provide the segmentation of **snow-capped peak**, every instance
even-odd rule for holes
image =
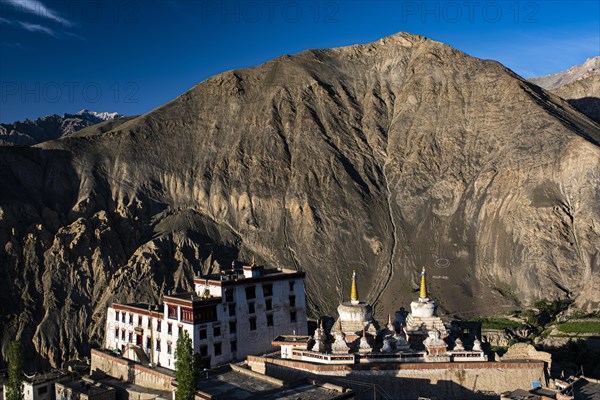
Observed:
[[[115,119],[121,117],[120,113],[114,112],[100,112],[90,111],[86,109],[82,109],[82,110],[76,113],[76,115],[91,115],[99,119],[104,120],[108,120]]]

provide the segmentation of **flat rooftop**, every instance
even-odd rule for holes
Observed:
[[[78,393],[90,395],[95,395],[116,390],[109,386],[96,382],[92,382],[82,379],[60,382],[58,384],[70,389],[75,392]]]
[[[272,343],[279,343],[300,344],[305,344],[309,342],[312,338],[311,336],[301,335],[281,335],[273,339]]]
[[[291,269],[280,268],[260,269],[260,275],[256,277],[244,277],[242,268],[238,268],[234,269],[227,269],[223,270],[219,273],[201,276],[196,276],[194,279],[195,282],[201,283],[207,280],[212,281],[217,281],[228,282],[232,280],[237,281],[243,281],[279,279],[289,278],[299,276],[304,276],[304,272]],[[251,266],[243,266],[247,268]],[[256,266],[254,268],[260,268]],[[235,279],[231,278],[235,276]]]
[[[600,383],[595,383],[591,382],[584,378],[575,383],[574,386],[575,398],[583,400],[595,400],[600,399]]]
[[[24,381],[28,382],[34,385],[39,385],[47,383],[56,381],[60,379],[65,378],[69,376],[69,371],[58,370],[53,372],[43,373],[37,373],[30,377],[25,376]]]
[[[215,399],[228,399],[235,400],[239,399],[284,400],[328,400],[338,398],[342,393],[333,389],[329,389],[303,381],[291,386],[282,386],[274,382],[268,377],[260,378],[257,373],[250,372],[251,375],[229,369],[209,375],[208,379],[204,377],[198,381],[199,390],[210,395]]]

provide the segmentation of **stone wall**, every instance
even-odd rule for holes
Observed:
[[[532,381],[545,380],[544,362],[537,361],[448,363],[407,363],[388,365],[317,365],[291,360],[286,360],[262,357],[249,356],[247,360],[249,366],[252,370],[282,379],[297,379],[301,377],[316,378],[354,389],[358,399],[372,399],[375,390],[381,395],[385,395],[397,399],[414,399],[420,396],[447,400],[456,400],[498,398],[497,394],[492,398],[491,394],[520,389],[530,389]]]
[[[171,383],[174,378],[165,370],[161,368],[152,369],[122,358],[111,355],[102,351],[92,349],[91,353],[92,357],[91,369],[91,373],[97,372],[101,372],[113,377],[144,387],[157,390],[170,391],[174,388]]]

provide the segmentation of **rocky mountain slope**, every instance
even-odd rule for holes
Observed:
[[[428,266],[430,292],[446,315],[498,314],[543,298],[570,297],[583,309],[599,307],[600,290],[600,127],[560,98],[532,85],[498,63],[473,58],[443,44],[403,32],[370,44],[305,52],[276,59],[254,68],[235,70],[212,77],[154,111],[106,129],[93,128],[30,148],[0,148],[0,317],[3,355],[9,338],[20,337],[38,357],[37,362],[55,365],[65,358],[82,357],[102,340],[106,307],[113,301],[158,301],[165,291],[189,289],[193,274],[228,266],[233,259],[255,259],[269,266],[283,265],[307,271],[306,288],[312,315],[332,315],[342,298],[347,298],[352,268],[358,270],[360,296],[373,303],[380,318],[414,300],[421,266]]]
[[[32,145],[46,141],[56,139],[80,130],[89,126],[106,121],[112,120],[123,117],[117,113],[99,112],[89,111],[85,109],[73,114],[64,114],[61,116],[55,114],[39,118],[33,121],[28,119],[22,122],[18,121],[10,124],[0,124],[0,145]]]
[[[559,72],[548,76],[530,79],[530,81],[542,87],[551,91],[564,99],[568,100],[569,103],[595,121],[600,123],[600,56],[589,59],[583,64],[579,66],[575,66],[566,71]]]
[[[567,70],[544,76],[532,78],[529,79],[529,81],[548,90],[552,90],[588,77],[600,74],[600,55],[586,60],[583,64],[573,66]]]
[[[553,90],[552,92],[567,100],[570,104],[595,121],[600,123],[600,73],[595,75],[589,76],[562,86]]]

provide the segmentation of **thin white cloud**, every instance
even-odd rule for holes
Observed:
[[[4,18],[0,17],[0,23],[4,23],[7,24],[12,25],[12,22],[11,21]]]
[[[20,25],[25,29],[32,32],[38,32],[50,35],[54,37],[56,37],[57,36],[55,32],[50,28],[37,24],[32,24],[23,22],[19,22]]]
[[[41,2],[37,0],[1,0],[4,2],[18,9],[23,10],[41,17],[49,19],[62,24],[68,27],[74,25],[69,21],[62,17],[55,11],[47,7]]]

